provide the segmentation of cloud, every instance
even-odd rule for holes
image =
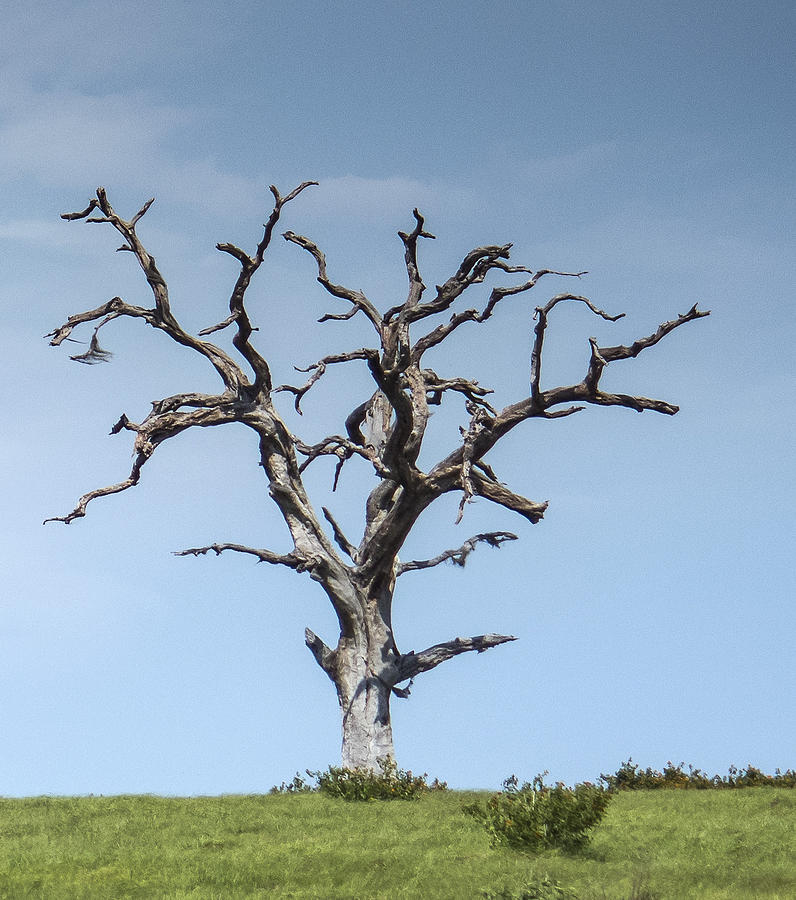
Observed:
[[[190,121],[191,113],[172,106],[151,104],[140,94],[94,96],[72,91],[38,91],[17,85],[6,85],[0,92],[0,113],[4,117],[0,132],[0,177],[33,177],[43,184],[76,185],[94,184],[99,180],[136,180],[162,160],[161,148],[165,138]]]
[[[449,183],[439,181],[433,182],[398,176],[382,178],[366,178],[348,174],[344,176],[321,179],[314,201],[314,209],[320,214],[337,216],[344,210],[347,217],[355,217],[366,223],[385,222],[391,224],[406,221],[411,225],[410,211],[416,207],[427,212],[433,211],[437,217],[460,214],[473,207],[477,202],[475,191]]]
[[[606,165],[618,157],[620,149],[619,142],[607,141],[591,144],[571,152],[531,158],[519,164],[516,168],[517,174],[531,180],[536,183],[548,185],[552,182],[568,182],[593,172],[597,167]]]
[[[27,85],[5,83],[0,89],[0,183],[5,183],[5,202],[31,183],[60,191],[79,191],[72,201],[66,194],[64,202],[80,205],[100,183],[134,205],[154,194],[158,199],[208,208],[257,215],[270,201],[267,179],[241,176],[226,171],[211,158],[182,160],[168,146],[185,147],[190,142],[179,134],[207,119],[208,111],[153,102],[142,93],[94,95],[71,90],[38,91]],[[33,220],[6,220],[1,228],[4,237],[65,242],[53,229]]]
[[[73,249],[79,249],[83,243],[76,235],[75,229],[67,229],[63,227],[64,223],[57,220],[47,220],[31,218],[25,219],[0,219],[0,239],[4,243],[13,241],[29,244],[44,244],[50,246],[69,247]]]

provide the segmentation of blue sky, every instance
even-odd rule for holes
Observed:
[[[303,768],[322,768],[339,758],[338,711],[333,689],[302,643],[305,625],[333,642],[335,621],[321,590],[306,577],[253,564],[247,557],[175,558],[170,551],[220,540],[288,550],[287,534],[268,498],[251,435],[239,428],[184,435],[160,447],[134,491],[95,502],[86,518],[66,527],[41,520],[68,512],[81,492],[124,478],[130,464],[130,436],[106,434],[122,412],[141,420],[153,399],[183,390],[213,390],[212,372],[133,322],[113,323],[103,333],[114,358],[108,366],[80,367],[41,338],[70,315],[118,295],[143,304],[147,286],[109,230],[60,220],[103,184],[122,215],[157,197],[138,231],[170,282],[173,308],[195,330],[222,319],[236,269],[215,242],[254,247],[269,207],[268,183],[288,190],[307,178],[321,183],[286,208],[283,226],[313,238],[327,253],[332,278],[364,291],[383,309],[403,300],[406,278],[397,231],[408,227],[416,204],[438,238],[421,249],[425,282],[441,283],[474,245],[513,241],[516,264],[590,272],[578,287],[607,311],[628,313],[616,324],[595,320],[584,307],[555,309],[544,375],[548,386],[582,377],[591,334],[606,343],[630,342],[698,302],[713,314],[678,330],[640,358],[610,367],[605,385],[681,404],[676,418],[596,408],[564,420],[526,424],[498,447],[489,460],[511,488],[551,506],[537,527],[481,501],[454,527],[456,500],[428,511],[403,558],[431,556],[483,530],[514,530],[522,540],[472,555],[465,570],[443,567],[404,576],[393,613],[399,647],[408,648],[487,631],[517,634],[519,641],[478,656],[465,655],[418,679],[410,700],[392,703],[398,762],[461,786],[496,787],[508,774],[591,780],[631,756],[644,766],[686,760],[712,772],[751,762],[767,770],[794,767],[793,412],[794,378],[794,7],[772,3],[292,3],[39,3],[6,11],[0,42],[0,284],[4,427],[0,455],[5,507],[0,544],[0,795],[150,792],[185,794],[263,791]],[[298,247],[275,243],[250,295],[261,343],[280,383],[325,353],[360,347],[368,334],[358,322],[316,324],[332,306]],[[519,400],[527,387],[532,308],[562,289],[552,280],[502,305],[489,324],[464,330],[434,364],[494,388],[500,404]],[[284,414],[307,439],[335,431],[367,385],[355,364],[329,375],[306,400],[304,420]],[[319,464],[309,485],[355,535],[370,475],[352,470],[330,501],[330,473]],[[449,448],[460,418],[440,412],[428,458]]]

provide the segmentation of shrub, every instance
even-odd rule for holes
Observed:
[[[307,782],[301,774],[297,772],[291,782],[287,783],[283,781],[280,786],[274,786],[269,790],[269,794],[294,794],[315,792],[317,788]],[[307,772],[308,775],[312,773]]]
[[[485,809],[476,803],[464,805],[464,812],[480,821],[489,834],[493,845],[504,844],[517,849],[539,851],[550,848],[559,848],[571,852],[584,846],[589,840],[589,831],[603,818],[610,799],[610,792],[604,788],[590,783],[577,784],[573,789],[559,782],[554,787],[543,784],[546,772],[519,787],[516,775],[503,782],[504,791],[494,795],[487,801]]]
[[[770,786],[792,788],[796,787],[796,772],[790,769],[783,773],[778,768],[773,775],[768,775],[750,764],[744,769],[740,770],[731,765],[728,776],[709,776],[701,770],[689,764],[687,773],[683,763],[676,765],[669,761],[661,773],[651,768],[642,769],[630,759],[621,764],[614,775],[601,774],[600,779],[610,791],[623,790],[687,789],[726,789],[747,787]]]
[[[389,757],[379,761],[380,772],[364,769],[353,769],[330,767],[324,772],[308,772],[307,774],[316,779],[319,791],[329,796],[351,801],[386,800],[413,800],[432,790],[447,790],[447,784],[436,779],[430,784],[426,783],[427,775],[414,776],[412,772],[399,769],[393,759]]]
[[[563,886],[557,881],[551,879],[546,875],[539,879],[534,879],[518,891],[512,891],[506,888],[500,891],[482,891],[482,896],[488,900],[577,900],[577,896],[573,890]]]

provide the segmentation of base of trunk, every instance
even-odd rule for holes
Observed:
[[[390,688],[375,676],[365,675],[347,689],[337,686],[342,715],[342,764],[344,768],[378,771],[378,761],[394,757],[394,748],[389,706]]]

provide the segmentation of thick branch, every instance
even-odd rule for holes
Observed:
[[[543,517],[549,502],[535,502],[511,491],[502,484],[485,477],[475,471],[471,471],[470,478],[474,493],[515,512],[521,515],[533,524],[538,523]]]
[[[412,571],[434,567],[449,560],[456,565],[464,567],[467,557],[476,548],[477,544],[483,542],[497,549],[503,542],[517,540],[517,535],[507,532],[492,532],[478,534],[470,538],[460,548],[448,550],[430,559],[400,563],[396,568],[396,574],[401,575],[408,571]]]
[[[516,640],[514,636],[491,634],[487,634],[466,638],[457,637],[451,641],[434,645],[418,653],[411,653],[401,656],[397,665],[399,676],[395,680],[396,684],[412,678],[425,671],[432,669],[447,660],[466,652],[473,651],[480,653],[504,643]]]
[[[427,303],[417,305],[405,316],[410,323],[447,310],[458,297],[471,285],[482,282],[491,269],[502,267],[501,259],[509,259],[510,244],[499,246],[494,245],[476,248],[467,254],[456,273],[442,285],[437,285],[437,293],[434,299]],[[392,310],[387,313],[388,317]]]
[[[355,559],[356,549],[352,543],[348,540],[339,525],[334,518],[331,513],[326,507],[322,507],[322,512],[332,528],[334,537],[336,542],[345,553],[353,560]]]
[[[335,670],[336,654],[310,629],[305,627],[305,643],[312,653],[317,663],[327,674],[334,681],[335,679]]]

